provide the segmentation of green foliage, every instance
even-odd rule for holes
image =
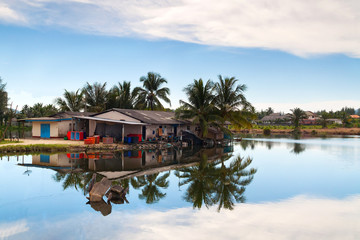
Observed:
[[[107,104],[107,109],[112,108],[130,109],[134,108],[136,101],[137,96],[138,98],[138,88],[132,90],[131,92],[131,82],[123,81],[123,83],[119,83],[112,88],[109,93],[109,96]]]
[[[160,100],[162,100],[171,105],[171,101],[168,97],[170,94],[170,89],[166,87],[160,87],[168,81],[157,73],[152,72],[148,72],[147,76],[142,76],[139,81],[143,83],[143,88],[138,87],[133,90],[138,94],[136,101],[136,108],[142,109],[157,110],[163,110],[164,108]]]
[[[269,128],[265,128],[263,131],[263,133],[266,137],[267,136],[271,135],[271,130]]]
[[[109,94],[107,90],[106,89],[106,82],[102,84],[95,82],[95,83],[91,85],[87,82],[84,88],[83,89],[85,96],[85,107],[88,112],[100,112],[105,110],[106,109],[106,105],[108,98]]]
[[[292,114],[291,118],[294,125],[295,129],[298,129],[300,125],[300,121],[306,118],[307,117],[305,113],[302,109],[298,108],[293,108],[295,109],[291,109]]]
[[[63,95],[64,98],[56,98],[55,102],[59,107],[61,112],[62,111],[66,111],[79,112],[84,109],[85,105],[84,98],[84,94],[83,90],[79,89],[75,92],[74,91],[70,91],[70,92],[65,89],[65,91]]]

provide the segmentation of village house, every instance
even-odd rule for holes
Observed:
[[[291,114],[285,114],[278,112],[280,113],[273,113],[267,116],[263,117],[259,122],[265,125],[275,124],[286,125],[290,125],[291,123]]]
[[[32,137],[39,138],[64,138],[67,134],[68,131],[72,131],[76,128],[84,129],[84,126],[75,126],[73,119],[74,116],[87,116],[95,113],[83,112],[61,112],[47,117],[30,118],[18,120],[19,122],[28,123],[32,123]]]
[[[124,141],[126,136],[139,137],[139,141],[144,140],[148,140],[150,141],[155,138],[173,138],[181,135],[181,131],[185,130],[196,131],[196,126],[191,124],[191,122],[182,120],[175,119],[175,113],[173,112],[124,109],[113,108],[100,113],[89,116],[74,116],[74,121],[78,122],[77,126],[85,126],[86,136],[91,136],[98,135],[102,137],[106,136],[115,138],[118,141]]]

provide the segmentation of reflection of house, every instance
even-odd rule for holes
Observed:
[[[75,127],[79,129],[84,129],[86,126],[75,126],[76,122],[75,124],[72,120],[72,116],[88,116],[94,113],[76,112],[61,112],[47,117],[31,118],[19,120],[19,121],[28,122],[32,123],[32,137],[51,138],[62,138],[66,136],[67,132],[73,130]]]

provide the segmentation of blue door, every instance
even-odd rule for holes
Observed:
[[[41,138],[50,138],[50,124],[41,124]]]

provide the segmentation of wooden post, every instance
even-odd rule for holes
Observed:
[[[124,124],[122,124],[122,143],[124,143]]]

